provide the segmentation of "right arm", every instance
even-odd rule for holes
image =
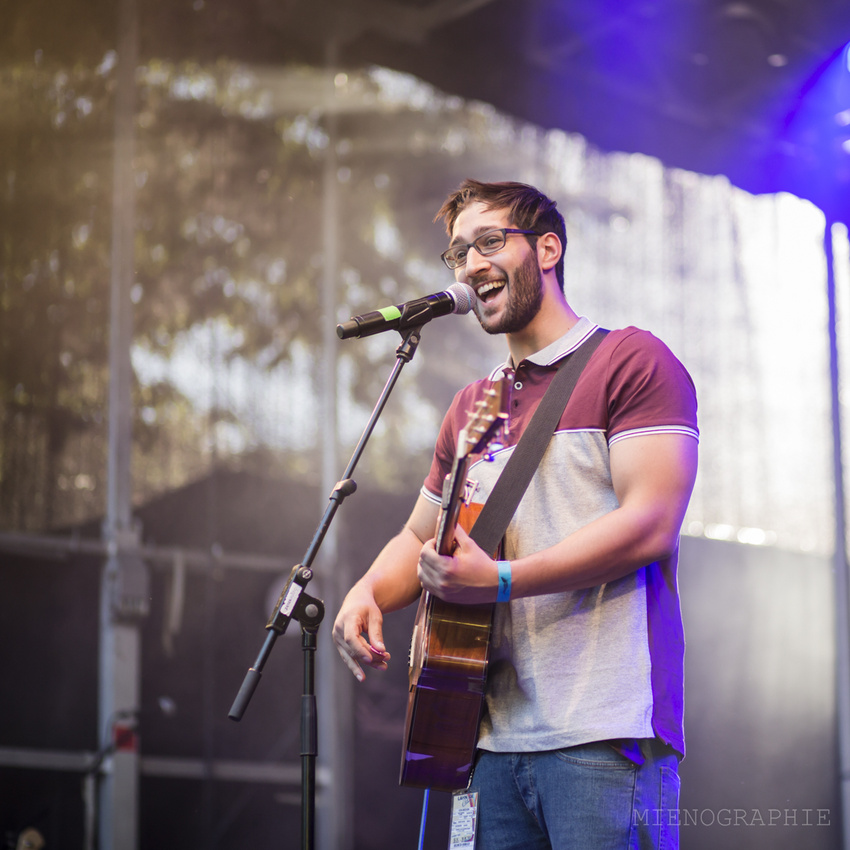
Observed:
[[[434,536],[440,508],[420,494],[411,514],[401,531],[387,543],[363,577],[352,587],[343,602],[333,627],[333,639],[343,660],[359,681],[363,681],[364,675],[361,664],[378,669],[386,669],[390,656],[384,645],[382,633],[383,614],[403,608],[418,599],[422,589],[416,572],[423,543]]]

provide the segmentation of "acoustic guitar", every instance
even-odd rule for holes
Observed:
[[[463,605],[445,602],[423,589],[416,617],[410,650],[409,693],[400,776],[400,785],[452,791],[466,787],[470,776],[483,704],[494,605]],[[483,505],[472,503],[465,495],[468,467],[472,456],[486,451],[507,422],[509,381],[502,379],[493,383],[468,416],[468,421],[459,435],[457,449],[451,472],[444,483],[441,510],[436,533],[436,547],[439,554],[450,555],[455,547],[454,532],[458,524],[470,530]]]

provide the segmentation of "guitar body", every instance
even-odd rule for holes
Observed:
[[[416,617],[411,647],[408,705],[400,777],[401,785],[452,791],[467,787],[470,776],[483,706],[494,605],[471,606],[448,603],[423,590]],[[482,505],[461,505],[459,521],[464,528],[471,527],[469,514],[477,515]]]

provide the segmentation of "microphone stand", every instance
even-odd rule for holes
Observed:
[[[303,672],[303,689],[301,707],[301,724],[302,850],[313,850],[315,842],[317,728],[317,711],[315,695],[315,657],[318,629],[324,615],[324,603],[304,592],[313,575],[312,565],[337,510],[345,498],[355,492],[357,485],[351,477],[404,366],[412,360],[420,341],[422,324],[398,330],[404,338],[396,351],[396,362],[340,481],[334,487],[329,498],[329,503],[301,562],[294,567],[266,626],[268,634],[256,660],[247,673],[227,717],[237,722],[241,719],[261,678],[263,669],[277,638],[284,633],[292,619],[299,620],[302,630]]]

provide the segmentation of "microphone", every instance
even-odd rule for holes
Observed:
[[[470,285],[462,283],[454,283],[448,290],[412,300],[400,305],[390,306],[355,317],[338,325],[336,329],[337,335],[340,339],[359,338],[394,329],[402,330],[424,324],[435,318],[451,313],[465,314],[471,311],[476,299],[475,293]]]

